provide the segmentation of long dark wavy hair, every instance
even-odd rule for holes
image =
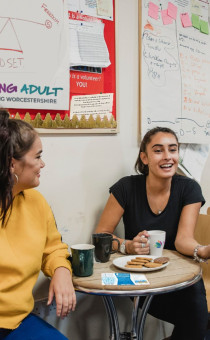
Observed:
[[[32,126],[25,122],[21,120],[11,119],[9,113],[6,109],[0,109],[0,219],[2,222],[2,226],[6,226],[6,219],[8,222],[7,213],[12,207],[13,198],[12,191],[14,183],[14,177],[11,172],[12,157],[20,161],[29,150],[36,139],[37,133]]]
[[[167,133],[173,135],[176,139],[177,143],[179,143],[178,140],[177,136],[175,132],[169,128],[163,127],[155,127],[147,132],[144,136],[142,141],[141,142],[140,148],[139,152],[138,157],[135,164],[135,169],[137,173],[141,173],[145,175],[148,175],[149,171],[148,165],[145,165],[142,161],[140,157],[141,152],[145,152],[146,154],[146,148],[147,146],[150,142],[153,136],[159,132]]]

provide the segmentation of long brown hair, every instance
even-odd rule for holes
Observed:
[[[33,127],[29,124],[21,120],[11,119],[9,113],[6,109],[0,109],[0,218],[3,227],[5,225],[6,217],[8,211],[12,206],[13,198],[12,191],[14,183],[14,178],[10,170],[11,168],[12,158],[19,160],[28,152],[35,140],[37,134]]]
[[[141,173],[147,175],[148,175],[149,171],[148,165],[145,165],[142,161],[140,157],[140,153],[142,152],[146,152],[146,148],[147,146],[150,142],[153,136],[159,132],[168,133],[172,135],[176,138],[178,144],[178,139],[176,133],[172,130],[170,128],[162,127],[155,127],[147,132],[144,136],[142,141],[141,142],[140,148],[139,152],[138,157],[135,164],[135,169],[137,173]]]

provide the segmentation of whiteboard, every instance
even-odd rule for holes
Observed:
[[[167,10],[169,1],[163,0],[152,0],[152,3],[158,6],[158,17],[155,19],[149,16],[149,0],[139,0],[140,34],[140,99],[141,121],[141,132],[142,136],[150,129],[156,126],[165,126],[173,129],[176,133],[181,143],[200,143],[210,144],[210,35],[203,33],[194,27],[183,27],[181,17],[182,13],[188,13],[190,18],[193,12],[198,11],[199,20],[209,21],[208,15],[209,5],[207,1],[191,0],[172,0],[169,2],[176,6],[177,10],[177,17],[169,24],[163,24],[162,15],[162,10]]]

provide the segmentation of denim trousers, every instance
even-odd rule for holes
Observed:
[[[31,313],[25,318],[17,328],[11,331],[11,330],[0,328],[0,340],[39,340],[69,340],[56,329],[36,315]]]
[[[157,318],[170,323],[174,325],[174,329],[171,336],[171,340],[204,340],[207,329],[208,317],[208,311],[206,298],[206,294],[204,284],[202,279],[195,284],[183,289],[174,292],[157,295],[154,296],[148,311],[149,314]],[[140,302],[140,306],[142,306],[144,299]]]

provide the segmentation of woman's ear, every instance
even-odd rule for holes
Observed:
[[[144,152],[140,152],[140,158],[142,162],[144,165],[148,165],[148,158],[146,153]]]
[[[13,157],[12,159],[10,169],[11,174],[14,174],[15,173],[16,161]]]

